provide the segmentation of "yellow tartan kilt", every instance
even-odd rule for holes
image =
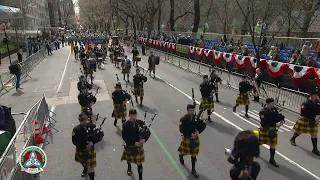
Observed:
[[[213,111],[214,109],[214,103],[213,99],[205,98],[201,98],[201,103],[199,107],[200,110],[208,110]]]
[[[89,149],[88,150],[89,156],[88,160],[84,160],[82,157],[82,151],[80,149],[76,148],[75,157],[75,161],[78,162],[85,167],[89,169],[92,169],[96,167],[97,166],[96,157],[96,151],[94,147]]]
[[[135,86],[134,91],[135,92],[133,92],[135,96],[144,96],[144,88],[138,87],[137,89]]]
[[[270,146],[276,146],[278,141],[278,136],[276,132],[276,137],[274,139],[270,139],[269,137],[269,133],[270,129],[268,128],[260,128],[259,131],[259,142],[262,144],[266,144]]]
[[[86,75],[93,74],[93,70],[90,68],[86,68],[84,71],[85,76]]]
[[[131,68],[124,68],[126,69],[122,69],[122,74],[130,74],[131,70]]]
[[[133,163],[138,165],[142,165],[140,164],[144,163],[145,159],[144,149],[142,145],[141,147],[138,147],[138,151],[137,155],[132,155],[128,150],[127,152],[125,148],[124,147],[123,153],[121,159],[121,161],[125,160],[129,163]]]
[[[249,105],[250,104],[249,95],[247,94],[239,94],[239,95],[236,101],[236,104],[241,105]]]
[[[114,108],[113,110],[112,117],[114,117],[116,119],[124,119],[122,120],[126,119],[127,112],[126,105],[127,104],[114,104]]]
[[[190,146],[191,142],[191,138],[188,138],[182,137],[182,140],[178,149],[179,153],[184,156],[186,155],[197,156],[198,156],[200,144],[200,142],[199,138],[195,139],[196,145],[195,149],[192,151]]]
[[[318,132],[318,126],[316,123],[315,126],[311,127],[309,125],[309,121],[311,121],[303,117],[300,117],[296,123],[295,124],[293,128],[294,129],[296,133],[301,134],[309,134],[313,136],[317,136]]]
[[[151,71],[155,71],[155,66],[153,66],[151,65],[150,67],[150,64],[148,70]]]

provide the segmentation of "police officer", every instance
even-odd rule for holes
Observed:
[[[319,113],[320,115],[319,109],[319,105],[318,107],[317,102],[319,99],[319,92],[315,91],[310,94],[310,96],[307,100],[302,103],[301,108],[300,114],[301,116],[296,123],[293,128],[295,132],[294,132],[293,136],[290,140],[290,142],[293,146],[297,146],[295,141],[298,136],[302,134],[310,134],[313,147],[313,148],[312,152],[317,155],[320,156],[320,152],[317,147],[318,138],[317,137],[318,133]]]
[[[96,103],[97,100],[95,96],[88,92],[88,88],[85,86],[83,86],[82,85],[80,94],[78,96],[78,101],[81,107],[81,112],[87,114],[89,116],[93,115],[92,114],[92,105]]]
[[[139,52],[137,48],[138,47],[134,47],[132,51],[133,56],[132,61],[133,59],[133,66],[135,63],[136,67],[138,67],[138,63],[137,58],[139,56]]]
[[[259,113],[259,115],[261,122],[260,121],[261,126],[259,130],[259,140],[261,144],[266,144],[270,146],[270,156],[269,163],[276,167],[279,167],[279,165],[274,159],[275,154],[276,150],[276,147],[278,139],[277,134],[277,129],[281,127],[280,126],[284,124],[285,120],[284,121],[285,117],[277,111],[276,107],[275,109],[274,99],[270,98],[266,99],[266,105]]]
[[[218,96],[218,83],[222,83],[222,79],[216,74],[215,70],[212,70],[211,74],[210,75],[210,83],[212,84],[213,88],[216,98],[216,102],[220,102]]]
[[[79,114],[79,120],[80,124],[73,128],[72,135],[72,141],[75,146],[76,146],[75,157],[75,161],[80,163],[83,167],[84,168],[81,177],[85,177],[88,175],[90,178],[90,180],[94,180],[95,173],[94,170],[97,164],[96,161],[96,151],[94,147],[95,142],[90,140],[88,137],[87,128],[86,130],[87,122],[87,116],[83,114]]]
[[[144,90],[143,86],[144,82],[148,81],[147,80],[147,77],[143,76],[145,75],[140,74],[140,69],[136,69],[136,75],[133,76],[134,92],[133,91],[136,101],[137,105],[138,103],[138,95],[140,98],[140,106],[143,107],[142,102],[143,102]]]
[[[214,103],[212,95],[213,87],[208,81],[208,75],[204,75],[203,77],[203,81],[200,85],[200,90],[202,98],[201,99],[201,103],[199,107],[199,111],[197,119],[198,117],[198,120],[203,112],[203,111],[207,110],[208,120],[210,122],[212,122],[211,117],[210,117],[212,112],[214,109]]]
[[[153,54],[153,52],[150,52],[150,55],[148,59],[149,69],[148,67],[149,73],[150,77],[151,76],[151,72],[153,72],[154,76],[155,79],[155,70],[156,62],[156,58]]]
[[[258,139],[252,131],[241,131],[236,137],[234,141],[234,146],[231,153],[233,157],[233,158],[229,157],[228,160],[231,164],[235,164],[234,165],[230,170],[230,176],[231,180],[241,180],[246,179],[256,180],[261,168],[258,162],[254,161],[254,157],[255,158],[259,157],[260,153],[260,144]]]
[[[120,83],[117,83],[115,87],[115,91],[112,94],[113,104],[114,108],[113,110],[112,117],[114,117],[114,126],[118,125],[117,124],[117,120],[120,119],[121,119],[123,124],[125,121],[127,112],[126,103],[128,100],[127,98],[126,100],[126,95],[124,91],[123,91]]]
[[[191,172],[194,177],[199,178],[199,175],[195,169],[196,161],[196,156],[198,156],[200,144],[199,135],[206,128],[206,124],[201,121],[196,121],[194,114],[195,114],[195,106],[190,104],[188,105],[187,106],[187,114],[183,116],[180,120],[179,127],[180,132],[182,133],[182,140],[180,145],[178,149],[179,153],[179,160],[182,165],[184,165],[184,159],[183,157],[187,155],[191,155],[192,170]]]
[[[245,105],[245,115],[248,119],[249,117],[248,113],[250,101],[249,98],[249,91],[251,91],[253,87],[252,86],[249,82],[248,80],[248,76],[246,75],[244,75],[243,79],[244,80],[239,83],[239,95],[236,101],[236,104],[233,108],[233,112],[236,112],[236,108],[240,105]]]
[[[138,167],[139,180],[142,180],[143,171],[143,167],[142,164],[144,163],[145,159],[143,144],[145,143],[145,139],[141,139],[139,135],[140,127],[141,129],[145,125],[144,121],[138,120],[137,117],[137,112],[135,109],[131,109],[130,111],[129,109],[129,120],[123,123],[122,137],[125,142],[125,145],[123,153],[121,159],[121,161],[126,160],[128,165],[127,174],[127,175],[131,176],[132,174],[131,163],[135,163]]]
[[[92,89],[92,85],[87,82],[85,77],[86,76],[83,75],[79,76],[79,82],[77,83],[77,87],[80,93],[81,91],[81,87],[83,86],[87,87],[88,90],[91,90]]]

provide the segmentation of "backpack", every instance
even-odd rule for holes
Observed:
[[[3,106],[5,105],[0,105],[3,108],[5,117],[4,129],[2,130],[7,131],[11,133],[11,138],[13,137],[16,132],[16,124],[14,119],[11,113],[11,107]]]
[[[9,70],[11,74],[17,74],[15,73],[19,72],[19,65],[17,64],[12,64],[9,66]]]

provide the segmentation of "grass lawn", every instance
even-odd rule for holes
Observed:
[[[7,46],[4,44],[0,44],[0,50],[1,54],[3,54],[9,51],[7,51]],[[9,44],[9,49],[10,51],[14,49],[15,49],[17,48],[13,45]]]

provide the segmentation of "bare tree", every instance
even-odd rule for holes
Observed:
[[[194,15],[193,28],[192,30],[193,34],[198,32],[198,30],[200,23],[200,16],[201,18],[200,9],[200,4],[199,0],[194,0]]]
[[[215,5],[212,9],[213,9],[212,11],[214,14],[219,23],[216,23],[216,26],[218,26],[221,28],[222,28],[224,34],[228,34],[226,33],[230,32],[230,26],[232,22],[234,15],[233,17],[233,12],[235,11],[237,6],[234,2],[233,0],[217,0],[216,2],[215,0]],[[208,16],[210,11],[211,14],[211,8],[208,10]],[[212,0],[211,2],[213,2]]]
[[[188,15],[192,15],[194,14],[193,10],[193,6],[191,2],[189,1],[170,0],[170,27],[171,31],[175,31],[175,24],[179,19],[184,17]],[[177,15],[174,13],[177,12]]]
[[[304,11],[304,16],[301,30],[303,34],[305,34],[307,33],[309,28],[314,21],[315,21],[319,14],[320,13],[316,14],[317,10],[318,12],[320,8],[320,0],[306,0],[302,1],[303,0],[299,1],[302,2],[302,6]]]

